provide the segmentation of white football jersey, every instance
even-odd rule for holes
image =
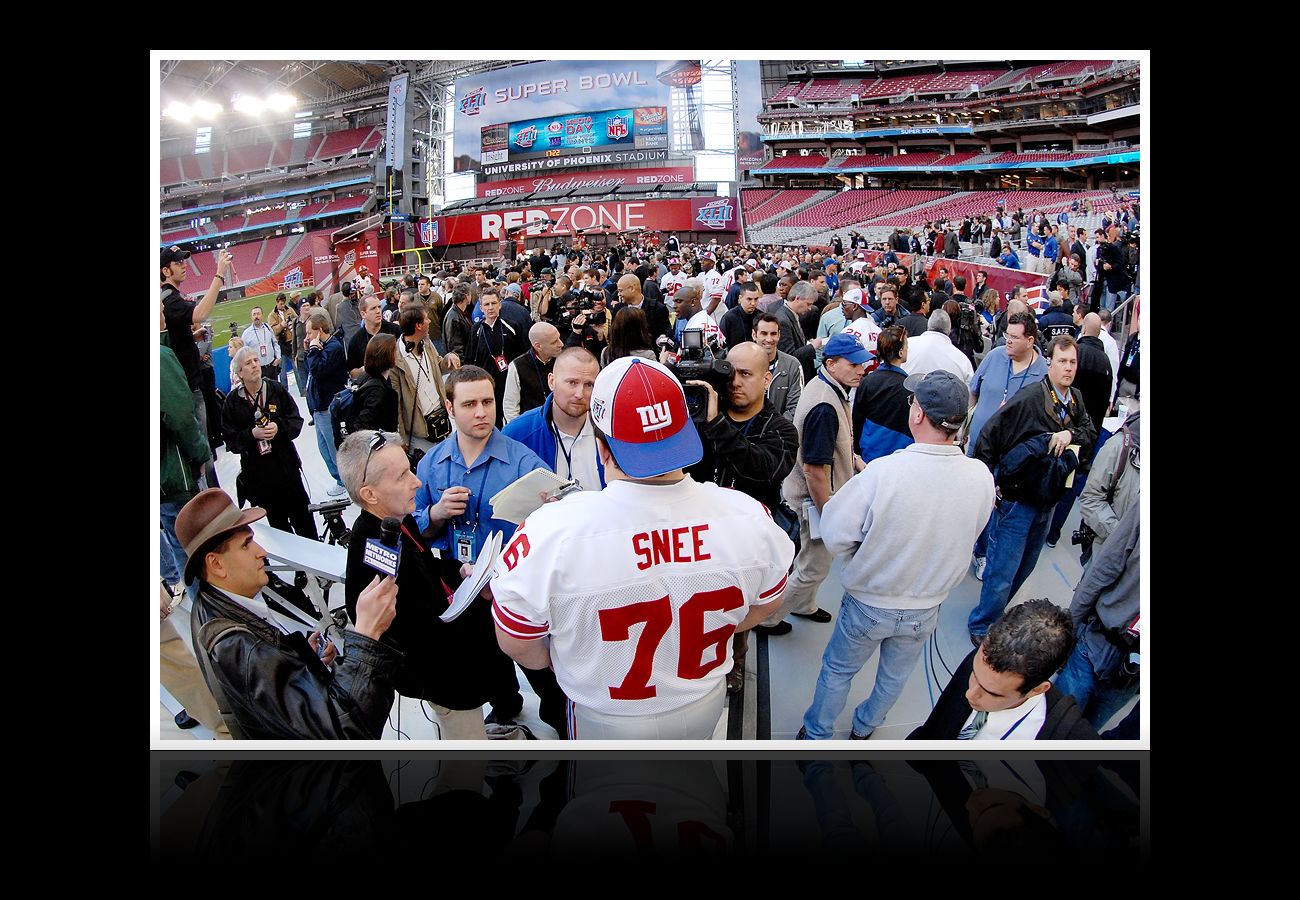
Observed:
[[[721,318],[728,310],[722,301],[725,297],[724,276],[715,268],[699,276],[704,285],[704,290],[701,305],[707,310],[715,297],[720,300],[713,316],[715,322],[719,322]]]
[[[726,342],[715,318],[710,316],[705,310],[700,310],[687,321],[686,330],[699,329],[704,331],[706,339],[706,345],[711,343],[710,336],[718,342],[719,346],[725,347]]]
[[[877,346],[878,338],[882,330],[868,314],[846,325],[843,331],[856,337],[864,347],[874,354],[877,352]]]
[[[708,695],[732,668],[731,637],[751,606],[772,604],[781,598],[795,547],[761,504],[744,494],[687,478],[672,485],[650,485],[616,480],[600,492],[581,492],[540,508],[523,521],[496,563],[492,584],[494,620],[505,633],[524,640],[550,636],[552,664],[559,684],[574,703],[611,715],[650,716],[674,711]]]
[[[671,299],[672,295],[674,294],[684,286],[687,279],[685,274],[679,270],[677,273],[669,272],[662,276],[659,283],[666,300]]]

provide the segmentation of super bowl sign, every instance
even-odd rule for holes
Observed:
[[[735,219],[734,198],[721,198],[714,201],[704,203],[695,209],[695,222],[705,228],[713,230],[735,230],[731,224]]]
[[[301,287],[303,280],[303,273],[300,266],[295,266],[285,273],[283,283],[286,288]]]
[[[486,87],[480,87],[468,93],[459,101],[459,109],[461,113],[470,116],[477,116],[482,112],[487,100]]]

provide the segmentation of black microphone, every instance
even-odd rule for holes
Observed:
[[[380,539],[369,538],[365,541],[363,560],[369,567],[385,576],[396,576],[399,567],[401,550],[400,543],[400,532],[402,520],[394,516],[389,516],[382,519]]]
[[[382,520],[381,527],[381,541],[385,546],[392,547],[397,547],[399,543],[402,520],[395,516],[387,516]]]

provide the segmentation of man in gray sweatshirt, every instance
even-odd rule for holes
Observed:
[[[938,619],[939,605],[966,574],[968,548],[987,522],[994,503],[994,482],[987,468],[965,456],[953,441],[967,414],[969,395],[965,382],[945,369],[910,376],[903,384],[912,394],[908,422],[915,444],[871,462],[828,501],[821,517],[822,540],[830,553],[845,555],[841,578],[845,591],[834,633],[826,649],[812,704],[805,714],[799,739],[832,739],[836,720],[847,700],[852,680],[879,647],[882,654],[873,691],[853,712],[851,738],[864,740],[881,724],[896,701]]]

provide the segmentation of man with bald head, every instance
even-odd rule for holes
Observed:
[[[750,341],[730,347],[726,357],[735,370],[726,397],[722,397],[705,381],[690,381],[686,383],[706,390],[707,398],[706,421],[699,429],[703,450],[701,461],[685,471],[697,481],[712,481],[722,487],[735,489],[761,502],[788,535],[798,535],[798,516],[783,502],[780,486],[795,465],[798,448],[798,434],[793,424],[779,413],[766,394],[772,379],[767,350]],[[733,648],[735,665],[727,680],[729,693],[737,693],[744,683],[747,632],[736,634]]]
[[[1078,362],[1073,385],[1079,389],[1083,398],[1083,404],[1091,420],[1100,427],[1109,406],[1113,372],[1108,355],[1100,337],[1102,322],[1098,313],[1089,313],[1081,317],[1076,313],[1075,318],[1080,320],[1080,331],[1078,339]],[[1084,488],[1092,463],[1092,458],[1082,458],[1071,489],[1064,494],[1058,503],[1049,526],[1045,541],[1048,548],[1054,548],[1059,541],[1063,528],[1076,499]]]
[[[532,325],[527,333],[531,348],[511,362],[507,373],[503,403],[504,421],[508,423],[527,411],[541,406],[550,392],[548,378],[552,370],[554,361],[564,348],[563,341],[558,330],[554,325],[544,322],[539,322]]]
[[[623,308],[630,307],[639,309],[645,314],[652,340],[656,340],[661,336],[669,336],[672,332],[668,308],[661,300],[643,297],[641,282],[635,274],[628,274],[621,277],[616,284],[619,300],[611,312],[611,323]]]

